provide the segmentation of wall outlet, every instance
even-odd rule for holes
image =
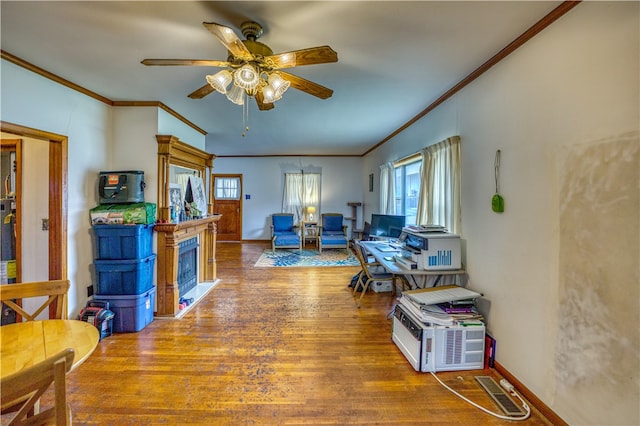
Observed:
[[[93,285],[89,285],[88,287],[87,285],[87,297],[89,297],[93,296],[94,292],[94,288]]]

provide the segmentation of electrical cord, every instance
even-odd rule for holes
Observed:
[[[501,379],[501,385],[513,396],[517,397],[521,401],[522,405],[526,412],[524,415],[517,417],[506,416],[498,413],[493,412],[483,407],[467,398],[456,391],[447,385],[433,372],[430,374],[445,388],[463,400],[481,410],[486,413],[498,418],[506,420],[520,421],[525,420],[529,417],[531,412],[530,408],[526,402],[519,395],[515,390],[513,386],[505,380],[504,383]]]

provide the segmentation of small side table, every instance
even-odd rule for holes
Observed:
[[[303,246],[308,242],[314,242],[317,249],[318,243],[318,229],[317,222],[313,221],[302,221],[302,230]]]

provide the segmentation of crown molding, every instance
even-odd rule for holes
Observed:
[[[207,133],[205,130],[199,127],[174,110],[170,108],[161,102],[157,101],[113,101],[97,93],[83,87],[48,71],[3,50],[0,50],[0,57],[5,60],[41,76],[106,104],[113,107],[155,107],[160,108],[205,136]]]

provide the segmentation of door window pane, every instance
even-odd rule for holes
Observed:
[[[221,177],[215,177],[214,182],[214,196],[216,200],[238,200],[240,197],[240,179],[236,177],[231,178]]]

